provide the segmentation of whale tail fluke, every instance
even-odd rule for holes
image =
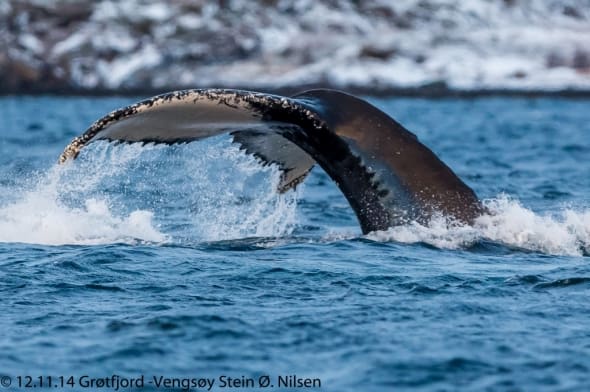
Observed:
[[[236,90],[205,89],[173,92],[154,97],[115,111],[98,120],[83,134],[72,141],[60,156],[60,163],[76,158],[82,148],[93,141],[102,140],[131,143],[136,142],[173,144],[193,141],[221,134],[230,134],[243,151],[254,156],[264,165],[277,164],[282,174],[278,190],[283,193],[294,188],[303,181],[316,162],[334,180],[350,203],[358,218],[364,233],[383,229],[413,220],[423,220],[438,212],[468,223],[481,213],[481,206],[474,192],[466,185],[430,150],[400,124],[368,102],[338,91],[328,90],[312,90],[290,98],[267,94]]]

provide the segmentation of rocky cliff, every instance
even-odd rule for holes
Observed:
[[[0,90],[4,92],[67,91],[130,91],[213,86],[235,86],[264,89],[313,85],[381,90],[434,86],[465,90],[498,89],[527,90],[590,90],[590,0],[366,0],[291,1],[279,0],[169,0],[92,1],[88,0],[5,0],[0,3]]]

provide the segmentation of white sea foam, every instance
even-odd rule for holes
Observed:
[[[129,148],[126,154],[111,154],[109,162],[96,171],[87,163],[83,169],[65,166],[55,166],[45,173],[38,176],[32,185],[26,189],[13,189],[13,200],[0,206],[0,242],[14,242],[52,245],[73,244],[98,244],[115,243],[162,242],[168,238],[156,228],[152,222],[152,212],[145,210],[136,210],[126,214],[118,214],[111,208],[109,198],[100,195],[86,198],[79,207],[67,202],[68,196],[77,193],[83,194],[103,179],[112,175],[117,171],[125,170],[125,163],[139,154],[137,149]],[[107,155],[107,148],[102,148],[98,157]]]
[[[521,205],[519,201],[503,196],[484,202],[491,213],[478,218],[472,226],[458,224],[442,217],[434,217],[427,226],[414,222],[407,225],[391,228],[386,231],[370,233],[367,238],[377,241],[393,241],[405,243],[426,243],[439,248],[456,249],[468,247],[481,240],[491,241],[513,247],[555,255],[564,255],[579,256],[590,253],[590,210],[577,211],[566,207],[555,214],[541,215]]]
[[[109,207],[108,200],[88,199],[83,208],[73,208],[65,206],[59,203],[55,195],[44,195],[42,190],[36,190],[26,195],[21,202],[0,208],[0,242],[14,242],[52,245],[73,244],[83,244],[88,245],[114,243],[162,242],[167,238],[152,225],[152,213],[148,211],[135,211],[126,216],[116,216]]]

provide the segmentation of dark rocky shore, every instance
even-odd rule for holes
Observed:
[[[590,0],[487,1],[429,0],[396,2],[373,0],[366,1],[338,0],[325,1],[237,0],[200,1],[178,0],[167,1],[11,0],[0,3],[0,93],[145,94],[175,89],[217,86],[287,92],[315,86],[332,87],[361,93],[419,95],[537,94],[542,93],[587,95],[590,91]]]

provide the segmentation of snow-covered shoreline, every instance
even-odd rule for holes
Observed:
[[[205,1],[172,0],[167,2],[154,0],[100,1],[78,0],[13,0],[0,3],[0,92],[137,93],[183,88],[212,87],[241,87],[264,90],[286,90],[314,86],[325,86],[363,92],[421,94],[473,94],[496,92],[518,93],[553,92],[577,94],[590,92],[590,0],[405,0],[333,1],[231,0]]]

